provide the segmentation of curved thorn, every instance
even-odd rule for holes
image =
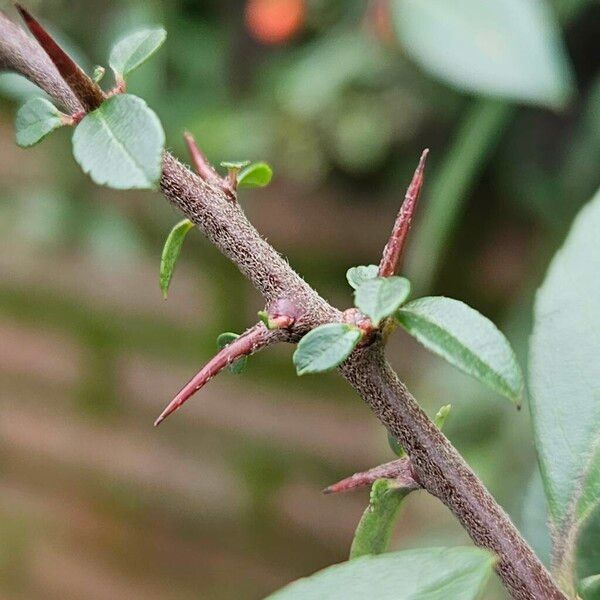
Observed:
[[[280,330],[269,331],[262,322],[253,326],[229,344],[223,348],[187,383],[167,406],[154,423],[155,428],[171,414],[179,408],[212,378],[233,362],[239,358],[250,355],[268,346],[282,337]]]
[[[424,173],[425,165],[429,150],[425,149],[422,153],[420,160],[406,193],[405,198],[398,214],[390,237],[384,249],[378,272],[379,277],[388,277],[394,275],[398,268],[406,242],[417,203],[424,179]]]

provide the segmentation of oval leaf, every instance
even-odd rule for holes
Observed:
[[[410,283],[406,278],[394,276],[385,278],[379,277],[368,280],[361,284],[355,292],[355,306],[371,319],[376,327],[382,319],[392,315],[406,300],[410,293]]]
[[[495,560],[488,552],[471,547],[421,549],[382,554],[378,556],[366,556],[327,568],[309,577],[298,580],[269,596],[267,600],[322,600],[336,598],[347,600],[398,600],[410,598],[416,600],[438,600],[442,598],[456,600],[474,600],[480,597],[491,573]]]
[[[228,367],[231,373],[235,374],[239,374],[243,372],[247,365],[248,356],[243,356],[231,363]],[[220,350],[239,337],[239,335],[231,332],[226,332],[219,335],[217,339],[217,346]]]
[[[109,60],[110,66],[118,79],[122,79],[152,56],[160,47],[164,42],[166,38],[166,31],[162,28],[155,28],[153,29],[147,29],[133,33],[116,43],[111,52]]]
[[[272,178],[273,174],[272,168],[266,162],[259,162],[251,164],[240,171],[237,176],[237,183],[238,187],[264,187],[269,184]]]
[[[180,254],[184,239],[188,232],[194,225],[190,220],[184,219],[175,225],[170,232],[163,247],[161,258],[159,280],[161,290],[165,299],[167,298],[168,291],[173,274],[176,262]]]
[[[302,338],[293,356],[293,361],[299,376],[309,373],[317,373],[332,370],[343,362],[350,354],[356,346],[362,335],[360,329],[352,325],[341,323],[334,323],[318,326]]]
[[[121,94],[109,98],[97,109],[87,114],[77,127],[73,136],[73,150],[75,158],[82,168],[97,183],[118,189],[155,188],[161,174],[162,155],[165,139],[163,128],[157,116],[146,104],[143,100],[133,95]]]
[[[433,352],[445,358],[448,362],[519,404],[523,391],[523,379],[521,371],[508,341],[490,320],[460,301],[443,297],[427,297],[410,302],[398,311],[397,318],[400,325],[427,348]]]
[[[67,116],[62,113],[50,102],[43,98],[32,98],[23,105],[19,110],[16,117],[16,140],[18,145],[22,147],[27,147],[35,145],[54,130],[66,124]]]
[[[593,200],[579,213],[561,250],[556,254],[536,298],[534,313],[534,328],[530,343],[530,402],[537,449],[553,528],[561,533],[556,539],[555,553],[567,562],[575,549],[560,546],[578,537],[568,532],[584,523],[589,527],[595,522],[589,519],[600,501],[600,387],[600,337],[598,330],[600,319],[600,244],[597,237],[600,224],[600,191]]]
[[[368,265],[366,266],[362,265],[348,269],[346,276],[347,281],[352,288],[356,290],[366,281],[376,278],[378,274],[378,265]]]
[[[463,90],[554,107],[563,107],[571,95],[573,78],[557,24],[546,3],[538,0],[498,0],[483,2],[479,0],[393,0],[393,19],[399,38],[412,58],[431,74]]]
[[[581,581],[578,587],[579,594],[583,600],[600,600],[600,575],[595,575],[586,578]]]
[[[381,554],[387,551],[390,543],[394,527],[402,501],[414,488],[403,488],[395,481],[388,479],[378,479],[373,483],[370,494],[369,506],[365,510],[357,527],[350,550],[350,560],[367,555],[374,555]]]

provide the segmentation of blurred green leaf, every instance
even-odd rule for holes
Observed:
[[[97,83],[99,83],[103,78],[106,72],[106,70],[103,66],[99,65],[97,65],[94,69],[92,76],[93,81]]]
[[[338,323],[330,323],[315,328],[302,338],[293,356],[293,360],[298,375],[323,372],[333,369],[342,363],[351,353],[359,341],[362,335],[360,329],[350,324]]]
[[[585,578],[579,583],[578,590],[583,600],[600,600],[600,574]]]
[[[241,374],[247,366],[248,356],[243,356],[236,360],[232,363],[228,367],[231,373],[236,374]],[[219,335],[217,339],[217,346],[220,350],[239,337],[239,335],[231,332],[226,332]]]
[[[237,174],[237,183],[238,187],[264,187],[268,185],[272,179],[273,173],[272,168],[266,162],[259,162],[248,165]]]
[[[410,302],[397,312],[397,318],[400,325],[427,348],[442,357],[461,370],[477,379],[519,405],[523,391],[523,380],[521,371],[508,341],[490,320],[460,301],[443,297],[427,297]]]
[[[358,558],[362,556],[382,554],[388,550],[397,516],[403,500],[412,490],[412,488],[404,488],[394,481],[389,479],[379,479],[373,483],[370,494],[369,506],[365,510],[356,529],[350,551],[350,560]]]
[[[520,528],[525,538],[532,547],[540,559],[546,566],[550,566],[551,554],[551,540],[550,531],[548,525],[548,504],[544,492],[544,487],[537,464],[535,470],[528,483],[525,490],[525,495],[521,512]]]
[[[118,189],[155,188],[161,175],[162,155],[165,139],[161,123],[156,115],[141,98],[127,94],[121,94],[109,98],[97,109],[86,115],[76,128],[73,138],[73,150],[75,158],[82,168],[97,183]]]
[[[472,547],[451,548],[429,548],[382,554],[377,556],[366,556],[327,568],[309,577],[298,580],[269,596],[267,600],[322,600],[326,598],[343,598],[347,600],[397,600],[401,598],[412,598],[420,600],[438,600],[442,598],[456,600],[474,600],[481,597],[496,560],[488,552]]]
[[[360,266],[352,267],[346,271],[346,279],[351,287],[356,290],[366,281],[376,278],[378,274],[378,265],[369,265],[365,266],[361,265]]]
[[[450,403],[441,407],[436,414],[433,420],[435,425],[441,430],[443,429],[447,419],[450,413],[452,406]]]
[[[366,281],[361,284],[355,292],[355,306],[371,319],[374,325],[378,326],[380,321],[384,318],[391,316],[406,300],[410,293],[410,283],[406,278],[395,276],[390,277],[377,277]]]
[[[600,430],[598,381],[600,377],[600,338],[597,333],[600,316],[600,280],[597,275],[600,269],[600,245],[597,238],[600,225],[600,191],[578,215],[564,244],[554,257],[543,284],[537,294],[534,313],[535,322],[530,344],[530,368],[531,408],[537,449],[553,528],[563,533],[555,540],[555,553],[560,559],[561,576],[566,576],[575,550],[573,544],[581,527],[588,523],[600,501]]]
[[[16,140],[18,145],[22,147],[28,147],[38,143],[54,130],[66,124],[65,120],[67,117],[62,113],[50,102],[43,98],[32,98],[25,103],[19,110],[16,117]]]
[[[166,31],[162,28],[155,28],[142,30],[129,35],[115,44],[110,54],[109,63],[118,80],[122,79],[150,58],[160,47],[164,42],[166,38]]]
[[[181,251],[184,240],[189,230],[193,228],[194,224],[189,219],[184,219],[175,225],[171,230],[164,244],[161,257],[159,278],[160,288],[166,300],[168,291],[176,263]]]
[[[398,36],[411,57],[431,74],[461,89],[472,92],[558,108],[563,107],[571,96],[573,77],[557,23],[552,12],[544,1],[536,0],[497,0],[490,2],[475,0],[393,0],[393,17]]]

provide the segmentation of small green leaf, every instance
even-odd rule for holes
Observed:
[[[397,320],[404,329],[431,351],[445,358],[448,362],[519,404],[523,391],[523,379],[521,371],[508,341],[492,322],[462,302],[444,297],[427,297],[410,302],[398,311]]]
[[[248,356],[243,356],[236,360],[232,363],[228,367],[231,373],[235,374],[239,374],[243,372],[247,365]],[[220,350],[239,337],[239,335],[231,332],[226,332],[219,335],[217,339],[217,346]]]
[[[332,323],[317,327],[302,338],[293,356],[293,361],[299,376],[309,373],[317,373],[331,370],[338,366],[350,355],[362,336],[360,329],[352,325],[341,323]]]
[[[99,83],[103,78],[105,74],[106,70],[103,66],[97,65],[94,69],[93,73],[92,78],[94,82]]]
[[[373,484],[371,489],[369,505],[364,512],[355,532],[350,552],[350,560],[366,555],[382,554],[388,550],[393,530],[402,501],[413,489],[401,487],[395,481],[388,479],[378,479]]]
[[[357,290],[365,281],[376,278],[378,274],[378,265],[371,265],[365,266],[364,265],[349,268],[346,274],[346,278],[349,284],[353,289]]]
[[[66,124],[67,116],[62,113],[51,103],[45,99],[40,97],[29,99],[19,110],[16,117],[16,140],[18,145],[22,147],[27,147],[35,145],[54,130]]]
[[[127,94],[119,94],[108,99],[97,109],[86,115],[76,128],[73,138],[73,150],[75,158],[82,168],[96,183],[119,189],[154,188],[160,179],[162,164],[162,155],[165,139],[163,128],[157,116],[141,98]]]
[[[237,183],[238,187],[264,187],[269,184],[272,178],[273,174],[272,168],[266,162],[259,162],[248,165],[239,172],[237,176]]]
[[[457,547],[453,548],[431,548],[403,551],[363,557],[329,567],[310,576],[292,583],[269,596],[266,600],[321,600],[328,599],[363,600],[369,599],[384,600],[441,600],[475,600],[481,597],[496,560],[489,552],[473,547]]]
[[[185,237],[189,230],[193,228],[194,224],[189,219],[184,219],[175,225],[170,232],[165,242],[162,252],[160,267],[159,283],[164,297],[166,300],[169,287],[173,274],[176,262],[179,256]]]
[[[583,600],[600,600],[600,574],[585,578],[579,583],[578,590]]]
[[[554,108],[564,106],[573,91],[573,76],[559,26],[548,2],[533,0],[498,0],[483,2],[479,0],[392,0],[392,18],[400,40],[410,56],[432,75],[462,90],[514,100],[550,106]]]
[[[251,164],[251,161],[245,160],[247,161],[223,161],[219,164],[223,167],[228,169],[239,170]]]
[[[392,451],[397,457],[401,458],[407,455],[404,449],[395,437],[391,433],[387,432],[387,437],[389,446]]]
[[[162,28],[156,28],[154,29],[147,29],[133,33],[116,43],[110,54],[109,63],[118,80],[122,80],[126,76],[152,56],[160,47],[164,42],[166,38],[166,31]]]
[[[433,420],[436,426],[441,430],[442,430],[444,426],[448,416],[451,410],[451,404],[448,404],[441,407],[436,414]]]
[[[409,295],[410,291],[410,283],[406,278],[394,276],[392,277],[378,277],[365,281],[355,292],[355,306],[371,319],[374,325],[378,326],[380,321],[396,312],[399,307],[405,302]]]

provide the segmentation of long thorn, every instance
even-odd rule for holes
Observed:
[[[328,494],[339,493],[353,490],[371,485],[378,479],[383,478],[395,480],[401,486],[406,488],[415,489],[420,487],[414,476],[409,457],[404,457],[378,466],[363,472],[356,473],[330,486],[323,490],[323,494]]]
[[[71,58],[55,41],[45,29],[24,7],[17,3],[15,5],[26,25],[56,67],[59,73],[85,108],[87,110],[94,110],[106,99],[101,89]]]
[[[179,392],[167,406],[154,423],[155,428],[170,415],[179,408],[198,391],[213,377],[237,359],[254,353],[277,340],[279,332],[268,330],[262,322],[252,327],[218,352]]]
[[[412,220],[424,179],[424,173],[425,165],[429,150],[425,149],[422,154],[419,162],[405,196],[404,200],[397,217],[390,237],[384,249],[378,272],[380,277],[388,277],[393,275],[397,272],[410,229]]]

